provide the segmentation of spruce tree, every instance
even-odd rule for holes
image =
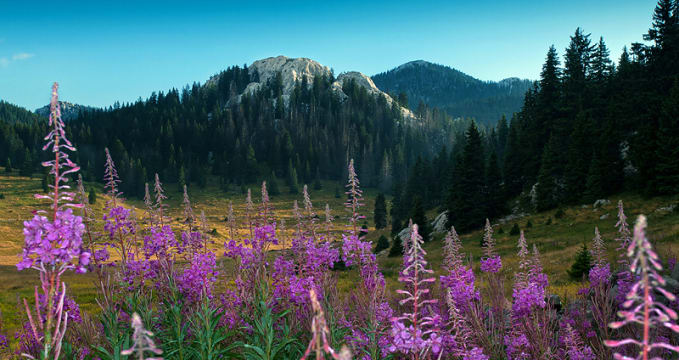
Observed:
[[[679,192],[679,81],[676,81],[670,93],[670,96],[665,100],[660,113],[658,134],[656,142],[655,156],[657,160],[655,164],[655,175],[651,185],[654,192],[658,194],[673,194]]]
[[[374,250],[375,253],[378,253],[384,250],[389,248],[389,241],[385,235],[381,235],[378,240],[376,246]]]
[[[322,185],[320,175],[318,168],[316,169],[316,173],[314,181],[314,190],[320,190],[322,189]]]
[[[581,248],[576,255],[575,261],[567,272],[570,277],[575,280],[581,280],[588,275],[590,270],[592,266],[592,259],[589,251],[586,244],[584,242]]]
[[[485,191],[485,157],[480,134],[474,122],[472,122],[466,131],[466,143],[461,157],[456,165],[453,175],[453,182],[450,187],[447,204],[447,209],[449,213],[449,226],[454,220],[454,225],[461,231],[466,231],[482,225],[486,216]]]
[[[522,190],[522,164],[520,155],[521,151],[521,146],[517,131],[517,120],[513,119],[509,126],[505,153],[503,170],[505,181],[504,183],[507,196],[514,196],[519,194]]]
[[[11,159],[8,157],[5,164],[5,171],[7,174],[11,173],[12,170],[12,166]]]
[[[596,152],[593,154],[586,181],[585,200],[592,202],[602,197],[604,191],[603,184],[603,180],[604,176],[601,172],[601,165],[598,154]]]
[[[91,187],[88,196],[88,201],[90,205],[92,205],[96,203],[97,197],[94,187]]]
[[[397,236],[392,236],[392,242],[388,256],[391,257],[400,257],[402,256],[404,251],[403,246],[401,239]]]
[[[414,224],[417,224],[419,228],[419,233],[422,237],[425,242],[430,240],[431,226],[428,221],[426,217],[425,210],[423,206],[422,200],[417,196],[414,201],[410,216]]]
[[[29,150],[27,149],[26,149],[22,166],[20,170],[20,175],[23,176],[31,177],[33,173],[34,169],[32,158]]]
[[[387,209],[385,197],[383,193],[379,193],[375,200],[374,215],[374,221],[376,229],[381,229],[386,228],[387,224]]]
[[[281,192],[277,181],[276,178],[275,174],[272,173],[268,179],[267,182],[268,192],[270,196],[275,196],[280,195]]]
[[[555,208],[558,203],[557,195],[558,191],[558,187],[556,175],[557,161],[557,156],[554,150],[554,142],[552,137],[545,148],[542,158],[542,162],[538,178],[538,182],[536,188],[536,208],[538,211],[542,211]]]
[[[497,153],[492,151],[486,171],[486,176],[487,216],[490,218],[494,218],[504,213],[505,209],[505,198],[503,184],[498,163]]]

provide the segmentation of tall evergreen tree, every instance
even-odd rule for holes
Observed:
[[[558,203],[557,195],[559,192],[559,186],[556,175],[557,163],[557,156],[554,148],[556,144],[552,137],[545,148],[542,158],[542,163],[538,178],[538,182],[535,189],[536,210],[542,211],[555,208]]]
[[[654,192],[661,194],[673,194],[679,192],[679,79],[672,89],[668,98],[664,101],[659,120],[659,133],[657,137],[656,153],[655,176],[651,186]]]
[[[504,188],[500,171],[496,152],[492,151],[486,170],[486,190],[487,216],[490,218],[494,218],[504,213],[506,200],[504,193]]]
[[[376,198],[375,202],[374,211],[374,221],[376,229],[381,229],[386,228],[387,224],[387,209],[385,197],[383,193],[379,193]]]
[[[472,122],[466,132],[466,142],[462,156],[456,168],[448,197],[448,204],[447,209],[449,212],[449,222],[461,231],[466,231],[483,225],[483,222],[486,216],[485,211],[486,207],[485,200],[485,159],[481,136],[474,122]]]

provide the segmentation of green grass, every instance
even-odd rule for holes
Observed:
[[[628,193],[610,198],[611,204],[595,211],[591,207],[585,208],[577,206],[563,208],[565,215],[560,219],[555,218],[555,210],[531,215],[505,224],[494,225],[497,248],[503,259],[503,273],[506,279],[505,287],[509,295],[513,274],[517,267],[516,247],[518,236],[509,236],[509,230],[516,221],[525,232],[530,247],[535,242],[542,255],[542,263],[550,281],[550,291],[563,297],[573,297],[581,284],[572,281],[565,272],[573,262],[574,255],[583,241],[590,242],[594,235],[594,227],[598,226],[608,248],[609,260],[615,261],[614,243],[617,199],[623,199],[631,227],[638,214],[647,214],[649,223],[648,234],[663,260],[679,251],[679,213],[660,212],[655,209],[679,202],[679,197],[647,198]],[[0,308],[5,331],[13,332],[22,320],[22,312],[18,305],[22,298],[32,299],[33,287],[39,284],[35,270],[16,271],[14,264],[18,262],[23,242],[22,222],[30,218],[32,210],[46,207],[45,203],[33,198],[32,194],[42,191],[40,179],[8,175],[0,170],[0,193],[6,196],[0,202],[0,275]],[[188,188],[195,214],[205,211],[210,229],[217,229],[214,248],[220,248],[229,233],[225,219],[229,201],[233,202],[241,237],[248,233],[245,223],[245,196],[238,187],[225,194],[215,183],[209,183],[206,188],[200,189],[195,185]],[[335,199],[336,182],[324,182],[322,191],[310,191],[315,211],[323,221],[325,204],[329,203],[335,220],[332,230],[338,240],[347,222],[347,213],[343,206],[344,196]],[[64,277],[68,290],[85,311],[97,312],[95,278],[89,274],[81,275],[69,274]],[[295,223],[292,207],[296,199],[302,208],[302,196],[284,193],[271,199],[277,219],[285,219],[287,230],[285,237],[288,245]],[[399,285],[397,279],[402,262],[401,258],[378,257],[380,268],[385,276],[389,290],[394,291]],[[462,235],[464,251],[471,258],[477,276],[481,251],[480,242],[482,235],[481,230]],[[427,259],[437,275],[443,275],[441,266],[443,258],[442,243],[443,233],[425,245]],[[169,214],[177,230],[183,227],[177,221],[182,215],[182,195],[173,183],[167,187]],[[350,291],[360,281],[356,270],[338,271],[338,291]],[[365,193],[366,205],[362,210],[368,224],[372,227],[372,213],[377,190],[367,189]],[[86,184],[87,188],[95,186],[99,195],[94,209],[100,220],[104,202],[101,184]],[[234,264],[223,262],[221,287],[230,282]],[[389,230],[376,231],[371,227],[366,239],[375,241],[383,234],[389,236]],[[252,184],[253,202],[258,205],[260,194],[260,186]],[[125,201],[125,206],[143,209],[145,204],[139,200]],[[288,188],[279,181],[281,191],[287,192]],[[606,220],[599,220],[602,214],[610,214]],[[524,228],[528,220],[534,225],[530,228]],[[437,214],[428,213],[430,220]],[[497,233],[502,227],[504,234]],[[551,216],[551,224],[546,224]]]

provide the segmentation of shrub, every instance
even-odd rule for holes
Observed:
[[[590,270],[592,266],[592,259],[589,251],[586,244],[584,242],[581,248],[576,255],[575,261],[567,272],[572,279],[577,280],[582,280],[588,275]]]
[[[565,213],[563,209],[559,208],[560,209],[557,209],[554,215],[555,220],[556,219],[560,219],[564,217],[565,215]]]
[[[527,228],[532,228],[533,226],[532,222],[529,220],[528,220],[525,226]]]
[[[520,231],[520,229],[517,223],[514,223],[514,224],[510,230],[509,235],[514,236],[519,235]]]
[[[389,241],[385,235],[381,235],[378,240],[374,251],[376,252],[374,253],[379,253],[384,250],[389,248]]]
[[[552,219],[550,216],[545,223],[545,225],[551,225],[552,223]]]

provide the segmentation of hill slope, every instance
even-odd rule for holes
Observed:
[[[404,64],[386,72],[375,75],[371,78],[379,88],[389,93],[395,94],[406,93],[411,110],[416,109],[421,102],[431,107],[437,107],[444,110],[450,115],[456,117],[473,117],[482,123],[491,124],[497,121],[504,113],[508,118],[521,107],[525,92],[532,86],[532,81],[515,78],[505,79],[499,82],[486,82],[475,78],[453,68],[420,60]]]

